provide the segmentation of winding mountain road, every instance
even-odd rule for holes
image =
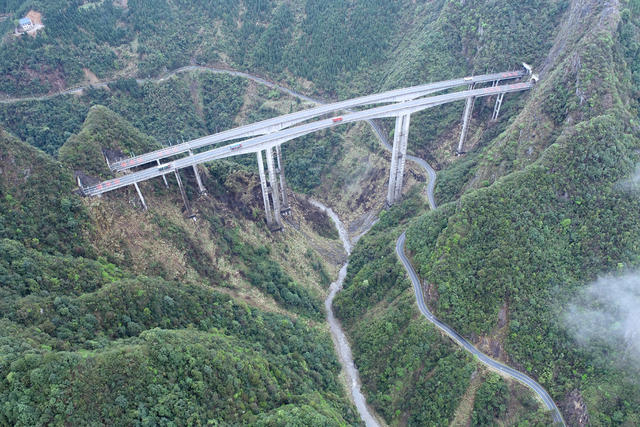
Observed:
[[[312,98],[302,94],[296,93],[285,87],[276,84],[261,77],[246,73],[229,69],[209,66],[188,65],[167,72],[156,78],[136,78],[137,84],[143,84],[147,82],[153,82],[157,83],[165,81],[174,76],[183,73],[193,71],[205,71],[217,74],[226,74],[241,77],[280,91],[309,102],[318,102]],[[14,97],[0,98],[0,104],[7,104],[28,101],[40,101],[66,95],[79,94],[83,91],[90,88],[103,88],[119,79],[109,79],[89,84],[83,84],[67,88],[54,93],[43,95],[37,95]]]
[[[396,245],[396,253],[406,270],[411,280],[420,312],[433,324],[448,335],[451,339],[477,358],[480,362],[501,373],[522,383],[538,395],[552,415],[555,423],[567,426],[559,409],[553,400],[543,387],[530,377],[491,358],[479,350],[454,330],[434,316],[425,304],[420,281],[417,274],[405,254],[404,249],[406,234],[405,230],[398,239]],[[434,195],[436,179],[436,171],[424,159],[408,154],[407,159],[417,164],[424,169],[428,176],[427,193],[428,202],[432,211],[437,208]],[[386,150],[391,151],[392,147],[383,131],[375,120],[366,120]],[[320,104],[325,102],[302,95],[302,99]],[[288,90],[286,92],[293,96],[300,96],[296,92]]]
[[[493,359],[481,352],[454,330],[434,316],[425,304],[420,281],[413,267],[404,253],[406,230],[398,239],[396,245],[396,253],[403,264],[411,280],[420,312],[433,324],[448,335],[451,339],[473,355],[481,362],[493,369],[524,384],[537,394],[553,415],[554,422],[566,426],[565,422],[559,409],[553,400],[543,387],[530,377],[516,370]],[[436,180],[436,171],[424,159],[408,154],[407,159],[419,165],[428,174],[427,197],[431,209],[435,211],[436,207],[434,192]],[[385,133],[374,119],[366,121],[369,125],[386,150],[391,151],[392,147]],[[326,102],[303,95],[289,89],[270,83],[268,86],[282,91],[292,96],[318,104],[326,104]],[[255,76],[250,76],[253,81],[261,82],[265,80]],[[246,73],[234,73],[243,77]],[[363,420],[367,420],[367,416],[363,416]],[[345,269],[341,274],[347,274]],[[351,252],[347,248],[347,253]]]
[[[445,333],[455,342],[472,354],[481,362],[493,369],[524,384],[535,392],[542,400],[548,409],[552,412],[554,421],[559,424],[566,425],[558,408],[547,392],[534,380],[528,376],[516,370],[493,359],[481,352],[454,330],[434,316],[425,304],[420,281],[413,267],[406,256],[404,250],[406,231],[398,238],[396,245],[396,253],[403,264],[412,282],[419,310],[428,320]],[[214,73],[233,75],[251,80],[270,88],[275,89],[302,100],[322,105],[326,102],[297,92],[269,81],[261,77],[239,71],[207,66],[190,65],[173,70],[156,79],[136,79],[139,84],[151,81],[156,82],[164,81],[177,74],[192,71],[206,71]],[[116,80],[109,80],[94,84],[78,86],[52,94],[40,96],[31,96],[0,99],[0,103],[4,104],[27,101],[39,101],[59,96],[82,93],[80,92],[91,87],[105,87]],[[434,194],[436,172],[425,160],[408,154],[407,159],[419,165],[428,174],[427,195],[428,201],[431,209],[436,209]],[[385,148],[390,151],[392,147],[383,131],[373,119],[368,119],[367,122]]]
[[[406,234],[405,230],[398,239],[396,245],[396,253],[403,264],[412,282],[418,306],[421,313],[432,323],[438,328],[447,334],[451,339],[477,358],[480,362],[501,373],[518,381],[531,389],[541,398],[545,405],[552,413],[554,422],[559,424],[566,425],[562,416],[556,404],[543,387],[530,377],[514,369],[491,358],[479,350],[449,326],[438,319],[434,316],[425,304],[421,284],[417,274],[405,254],[404,249]]]

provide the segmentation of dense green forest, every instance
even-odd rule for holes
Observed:
[[[589,101],[582,104],[569,98],[563,114],[580,120],[570,131],[560,135],[535,163],[496,182],[488,188],[466,193],[445,222],[435,225],[433,216],[425,216],[411,228],[408,238],[421,274],[427,282],[436,284],[439,296],[432,304],[443,318],[469,336],[493,334],[499,309],[508,303],[510,322],[505,347],[513,361],[535,375],[560,401],[576,388],[581,389],[589,407],[592,423],[599,425],[622,422],[636,424],[640,415],[640,388],[627,377],[637,375],[636,366],[629,372],[619,367],[620,349],[597,351],[576,346],[563,323],[563,310],[576,292],[599,274],[638,265],[637,237],[640,227],[633,214],[638,208],[638,197],[620,190],[618,183],[634,171],[638,141],[633,126],[636,100],[629,71],[624,68],[626,59],[634,69],[635,57],[629,57],[630,36],[638,11],[626,9],[622,15],[627,17],[610,33],[604,28],[585,37],[577,47],[582,56],[582,66],[577,76]],[[565,102],[560,95],[551,101]]]
[[[98,177],[108,173],[101,148],[115,149],[114,143],[122,140],[120,134],[123,120],[130,122],[134,127],[153,137],[155,141],[144,141],[147,147],[158,148],[231,128],[237,125],[262,120],[302,108],[299,102],[276,92],[259,87],[248,105],[243,102],[248,83],[241,78],[195,71],[158,83],[138,84],[135,79],[119,79],[109,84],[107,89],[90,89],[82,96],[69,95],[37,101],[0,104],[0,123],[15,135],[46,152],[65,160],[71,167],[76,160],[85,166],[85,172]],[[301,138],[284,149],[289,184],[297,191],[307,193],[320,185],[321,179],[342,151],[340,145],[348,128]],[[90,143],[84,135],[95,125],[96,119],[88,119],[97,107],[101,113],[105,107],[110,111],[117,113],[118,120],[111,118],[114,128],[102,128],[111,135],[94,135],[103,146]],[[144,151],[138,135],[118,147],[127,155],[139,154]],[[254,158],[247,157],[231,160],[248,167],[256,168]],[[243,107],[248,110],[247,117],[237,120]],[[128,135],[137,133],[127,128]]]
[[[343,319],[347,330],[354,341],[354,353],[370,403],[393,425],[405,421],[412,425],[443,425],[451,423],[473,376],[478,375],[478,364],[465,352],[439,333],[437,329],[419,314],[411,286],[394,252],[396,238],[407,225],[407,220],[426,208],[416,193],[400,205],[384,212],[376,226],[358,243],[351,257],[344,291],[339,294],[335,304],[337,315]],[[550,423],[549,415],[531,400],[529,393],[515,394],[509,398],[501,394],[499,398],[492,396],[499,393],[492,388],[484,392],[488,385],[483,381],[475,402],[484,394],[484,400],[498,407],[492,412],[491,407],[477,407],[475,416],[490,420],[499,419],[510,424],[519,425]],[[433,213],[443,221],[450,212],[446,207]],[[506,399],[511,410],[506,414]]]
[[[138,84],[135,79],[119,79],[109,84],[107,89],[90,89],[84,96],[78,97],[71,95],[33,102],[21,102],[13,104],[0,104],[0,119],[5,127],[20,138],[50,154],[56,155],[58,150],[71,135],[78,133],[90,108],[97,105],[105,106],[124,117],[135,127],[145,133],[152,136],[165,145],[171,144],[233,127],[234,121],[241,107],[246,84],[242,79],[203,73],[174,78],[158,84],[150,83]],[[128,154],[135,153],[137,147],[132,147]]]
[[[60,149],[62,164],[3,131],[0,135],[0,306],[2,314],[0,344],[0,425],[83,424],[164,424],[179,421],[190,424],[229,422],[270,425],[299,417],[326,425],[355,424],[355,414],[337,380],[339,366],[328,334],[309,320],[322,320],[317,296],[293,280],[270,256],[274,251],[266,246],[256,247],[232,227],[213,237],[221,255],[237,266],[244,265],[247,281],[303,317],[264,311],[219,291],[229,287],[225,273],[213,266],[206,249],[187,232],[185,223],[154,215],[161,233],[154,238],[156,246],[164,240],[177,244],[176,253],[184,252],[196,276],[187,280],[171,280],[170,272],[147,261],[146,275],[139,272],[131,255],[109,254],[109,249],[91,244],[101,225],[94,223],[96,212],[71,193],[74,183],[66,161],[88,169],[97,164],[87,147],[149,150],[156,142],[104,107],[91,108],[82,129]],[[213,227],[221,227],[221,209],[203,203],[201,217]],[[213,192],[230,193],[222,187],[234,171],[228,168],[206,183]],[[124,216],[133,208],[121,204]]]
[[[307,88],[333,99],[464,75],[518,67],[521,61],[539,64],[550,45],[551,36],[568,0],[531,1],[524,5],[502,1],[486,5],[441,0],[427,3],[409,1],[395,2],[354,0],[304,1],[295,5],[267,0],[202,2],[129,0],[125,9],[120,2],[93,2],[60,0],[55,2],[9,2],[0,9],[20,17],[30,9],[42,11],[45,27],[37,37],[6,37],[0,45],[0,94],[18,95],[47,93],[75,85],[87,78],[83,70],[89,70],[100,78],[158,77],[167,71],[191,64],[223,64],[261,74],[296,87]],[[429,149],[457,123],[460,115],[454,105],[419,114],[420,120],[414,120],[415,149],[424,157],[433,158]],[[141,120],[139,125],[131,115],[126,117],[150,135],[163,126],[159,123]],[[203,128],[192,121],[184,134],[178,135],[169,129],[164,134],[171,142]],[[191,107],[182,103],[183,108],[175,116],[186,123],[185,113]],[[489,109],[478,108],[482,118],[490,116]],[[170,98],[176,94],[159,93]]]
[[[55,93],[88,81],[92,74],[109,85],[85,89],[82,93],[0,104],[0,353],[0,425],[76,424],[207,423],[341,425],[359,422],[338,378],[339,367],[322,319],[321,293],[330,280],[316,253],[308,247],[288,246],[264,228],[254,159],[250,157],[203,166],[209,198],[199,199],[191,184],[187,189],[201,219],[197,234],[181,215],[179,195],[156,182],[142,185],[154,209],[141,215],[132,190],[97,202],[73,196],[75,168],[98,177],[108,176],[101,150],[118,149],[128,155],[303,108],[299,102],[241,78],[191,71],[157,82],[170,71],[190,64],[223,66],[249,71],[306,93],[333,99],[462,76],[515,68],[524,60],[540,71],[541,83],[530,93],[506,96],[499,121],[491,123],[492,98],[476,102],[466,156],[453,159],[462,105],[452,104],[413,115],[409,148],[439,169],[436,196],[440,208],[431,213],[415,191],[401,204],[381,213],[380,223],[354,248],[345,285],[334,304],[350,339],[368,401],[390,425],[438,425],[461,419],[474,425],[546,425],[551,420],[527,391],[486,371],[437,332],[419,315],[408,280],[394,253],[395,238],[407,227],[407,248],[428,292],[428,303],[437,315],[476,344],[491,342],[496,357],[536,378],[552,395],[570,425],[635,425],[640,423],[639,373],[621,342],[582,346],[565,324],[567,309],[597,277],[638,267],[640,255],[637,193],[622,190],[638,162],[638,114],[640,103],[640,1],[605,3],[594,0],[540,0],[521,2],[313,0],[173,1],[0,0],[0,13],[11,17],[0,24],[0,99]],[[292,189],[338,203],[342,193],[313,194],[339,175],[332,169],[363,137],[352,127],[301,138],[285,148],[285,169]],[[13,37],[13,21],[31,10],[41,11],[45,27],[34,36]],[[141,221],[130,234],[125,225],[128,215]],[[380,148],[368,141],[360,144],[380,156]]]
[[[593,425],[635,425],[640,421],[640,390],[633,378],[638,376],[637,366],[629,362],[628,343],[597,342],[598,347],[581,347],[565,325],[567,308],[584,287],[601,274],[637,266],[639,226],[634,213],[638,208],[637,194],[624,191],[619,184],[634,173],[637,156],[637,26],[640,4],[631,1],[620,12],[591,2],[587,22],[598,22],[592,27],[581,27],[573,21],[561,35],[570,47],[549,56],[547,78],[526,103],[516,100],[524,110],[519,116],[508,109],[504,124],[487,128],[473,152],[440,173],[435,195],[440,203],[452,202],[421,216],[409,226],[407,245],[429,291],[429,304],[441,318],[474,341],[493,340],[504,343],[503,357],[515,366],[533,375],[552,395],[563,411],[568,423],[578,425],[586,419]],[[370,320],[357,321],[381,300],[388,314],[395,312],[397,275],[404,276],[392,253],[392,239],[371,244],[370,235],[354,251],[345,291],[335,303],[355,340],[356,363],[366,365],[380,350],[390,348],[390,343],[374,345],[371,349],[361,347],[362,331],[369,329]],[[486,424],[488,417],[500,415],[499,403],[491,402],[484,413],[474,410],[472,423]],[[500,386],[486,382],[476,393],[476,399],[486,399],[486,393],[499,394]],[[404,343],[404,351],[412,347],[400,330],[389,335],[401,335],[392,343]],[[376,381],[378,375],[364,370],[364,383]],[[509,313],[507,329],[499,324],[502,311]],[[386,389],[378,384],[371,388],[379,392]],[[381,234],[394,233],[391,225]],[[422,132],[420,123],[410,130]],[[579,13],[575,4],[569,14]],[[357,262],[362,253],[367,262]]]
[[[468,336],[490,336],[495,333],[499,310],[508,306],[510,321],[504,347],[514,364],[533,373],[561,404],[578,388],[586,402],[593,425],[637,424],[640,416],[640,388],[631,378],[637,375],[637,366],[619,365],[626,345],[621,342],[614,348],[598,349],[578,347],[564,324],[563,311],[578,291],[601,273],[638,265],[638,225],[634,213],[639,208],[636,195],[622,192],[618,184],[634,171],[638,141],[634,126],[637,104],[634,84],[636,25],[638,3],[632,1],[622,13],[623,20],[618,24],[609,9],[596,9],[592,19],[613,20],[613,25],[604,26],[580,39],[575,48],[581,58],[581,67],[572,74],[552,73],[544,86],[554,88],[553,96],[542,101],[541,109],[557,128],[556,139],[541,141],[548,147],[537,162],[525,167],[531,160],[519,161],[523,141],[513,137],[518,127],[499,138],[500,143],[486,150],[479,165],[470,159],[445,176],[440,192],[451,192],[451,182],[463,180],[468,170],[479,169],[473,174],[496,177],[496,169],[504,173],[522,168],[484,189],[467,192],[453,208],[445,222],[427,214],[408,231],[408,242],[423,278],[436,286],[438,297],[430,302],[438,314]],[[562,90],[562,85],[579,80],[582,85],[573,93]],[[575,58],[568,54],[557,59],[561,71]],[[577,123],[569,128],[566,120],[570,117]],[[478,186],[489,185],[480,181]]]

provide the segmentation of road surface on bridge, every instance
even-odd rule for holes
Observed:
[[[523,71],[507,71],[509,72],[496,73],[467,77],[393,90],[385,92],[332,103],[324,103],[317,107],[288,114],[265,120],[171,146],[171,150],[161,149],[139,155],[134,157],[113,162],[109,165],[112,170],[120,171],[197,149],[222,142],[270,133],[292,126],[323,115],[343,110],[348,111],[354,108],[367,105],[402,102],[420,98],[433,93],[461,86],[516,79],[521,78],[527,74]],[[274,87],[288,94],[310,102],[319,103],[315,99],[276,85],[270,84]],[[240,72],[227,71],[227,73],[253,79],[266,84],[266,80]]]
[[[321,120],[288,128],[268,134],[255,137],[239,142],[178,159],[160,166],[149,168],[83,188],[83,194],[92,196],[101,194],[185,168],[215,160],[239,155],[258,152],[294,139],[320,130],[360,121],[367,121],[378,118],[393,117],[404,114],[410,114],[440,105],[465,99],[469,97],[481,97],[528,90],[534,86],[531,82],[510,84],[456,92],[387,105],[366,110],[349,113],[342,116]],[[163,150],[165,156],[177,154],[177,146],[168,147]]]

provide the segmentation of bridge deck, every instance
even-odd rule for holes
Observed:
[[[325,119],[252,138],[236,143],[217,148],[173,161],[160,166],[153,167],[99,183],[82,189],[85,195],[94,196],[156,177],[184,168],[218,159],[256,152],[278,145],[291,140],[320,130],[354,122],[386,117],[395,117],[402,114],[409,114],[439,105],[472,97],[482,97],[505,93],[529,90],[534,85],[529,82],[517,83],[463,91],[413,100],[346,114],[338,118]]]
[[[526,75],[526,71],[519,70],[497,73],[487,74],[450,80],[394,90],[338,102],[332,103],[254,123],[200,138],[126,159],[111,163],[110,168],[115,171],[121,171],[155,161],[221,142],[253,136],[261,135],[286,128],[293,125],[330,113],[366,105],[408,101],[428,95],[432,93],[466,85],[486,83],[494,81],[511,80],[520,78]]]

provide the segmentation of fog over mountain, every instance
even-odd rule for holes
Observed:
[[[569,307],[566,316],[567,325],[577,341],[591,352],[606,351],[602,347],[602,343],[613,347],[619,350],[620,361],[635,365],[640,359],[640,271],[636,270],[620,276],[609,276],[601,277],[582,291]]]

